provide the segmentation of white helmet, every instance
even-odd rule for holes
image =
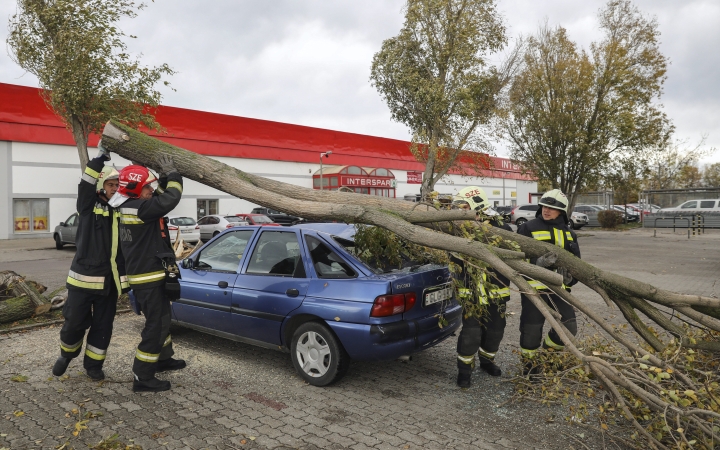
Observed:
[[[454,198],[455,202],[467,202],[472,210],[480,212],[484,210],[491,205],[483,188],[476,186],[471,186],[460,190]]]
[[[109,180],[119,179],[119,173],[114,167],[110,166],[105,166],[99,174],[97,179],[96,190],[100,191],[104,189],[104,183]]]

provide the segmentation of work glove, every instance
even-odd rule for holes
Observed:
[[[552,253],[548,253],[536,259],[535,265],[540,266],[538,267],[548,268],[552,266],[556,263],[557,257],[556,255]]]
[[[161,174],[169,175],[170,173],[177,172],[177,170],[174,164],[172,157],[166,155],[162,155],[157,159],[157,164],[159,167]]]
[[[562,267],[558,268],[558,273],[562,275],[563,279],[563,284],[567,286],[571,284],[573,280],[573,278],[566,268]]]
[[[103,158],[103,160],[107,161],[111,160],[110,152],[102,146],[102,142],[101,139],[98,143],[97,147],[99,151],[98,156],[97,154],[96,158]]]

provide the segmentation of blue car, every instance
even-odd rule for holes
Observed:
[[[252,226],[233,227],[219,234],[180,263],[181,279],[181,298],[172,304],[173,323],[225,338],[289,352],[295,368],[303,379],[314,386],[326,386],[338,380],[347,372],[350,360],[382,360],[393,359],[426,349],[439,343],[453,334],[461,325],[461,308],[455,299],[451,275],[447,266],[426,265],[383,273],[364,264],[352,255],[354,227],[346,224],[322,223],[297,225],[283,228]],[[439,327],[439,316],[445,317],[447,325]]]

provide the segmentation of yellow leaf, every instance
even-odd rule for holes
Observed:
[[[601,428],[604,430],[608,430],[608,426],[604,423],[601,423]]]
[[[673,373],[673,369],[669,368],[665,370],[667,371],[665,372],[669,373]]]
[[[25,413],[23,411],[19,410],[15,411],[13,413],[16,417],[20,417],[24,415]]]
[[[79,413],[78,409],[74,408],[71,411],[72,414],[77,414]]]
[[[253,436],[249,436],[249,439],[253,441],[257,438]]]
[[[678,427],[677,432],[682,433],[684,433],[684,429],[683,428],[679,428]]]

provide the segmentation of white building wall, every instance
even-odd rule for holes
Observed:
[[[49,236],[59,222],[64,221],[75,211],[77,187],[81,176],[76,147],[69,146],[13,142],[0,142],[0,211],[7,211],[7,220],[0,219],[0,239]],[[436,185],[436,190],[442,194],[454,194],[466,186],[479,185],[485,189],[491,201],[500,205],[523,204],[527,203],[528,193],[537,191],[537,183],[509,179],[491,178],[478,179],[449,174]],[[319,164],[232,158],[228,157],[215,157],[214,159],[252,174],[312,189],[312,175],[321,168]],[[191,180],[185,180],[183,197],[179,205],[171,214],[197,218],[197,199],[217,199],[220,214],[249,213],[256,205]],[[13,199],[49,199],[49,231],[41,233],[15,233],[13,229]],[[397,179],[396,198],[402,198],[407,194],[419,194],[420,184],[407,184],[407,171],[391,169]],[[130,162],[113,154],[111,163],[119,170]],[[88,149],[92,158],[97,149]]]

